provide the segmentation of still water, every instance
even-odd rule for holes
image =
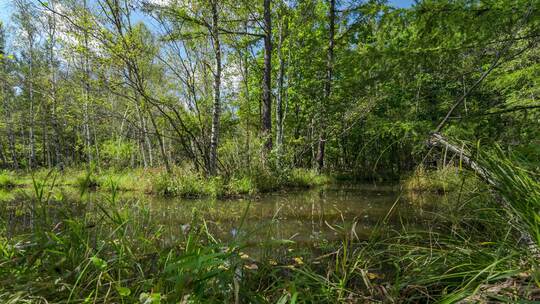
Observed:
[[[384,219],[393,226],[407,225],[420,226],[428,216],[431,205],[425,201],[435,201],[425,197],[412,197],[401,192],[398,185],[354,184],[354,185],[329,185],[318,189],[286,191],[263,195],[255,199],[240,199],[220,200],[198,199],[194,200],[148,197],[138,198],[147,201],[153,221],[163,223],[164,233],[174,239],[190,228],[190,222],[195,216],[205,219],[208,229],[217,239],[226,240],[240,236],[244,241],[255,243],[267,239],[291,240],[297,243],[307,243],[323,240],[333,240],[341,237],[340,228],[352,229],[353,223],[356,236],[360,239],[368,239],[373,229]]]
[[[168,243],[182,238],[194,223],[200,223],[203,218],[208,231],[215,239],[223,241],[239,239],[247,243],[256,244],[261,241],[274,240],[291,240],[298,244],[309,244],[315,242],[335,240],[343,236],[343,227],[360,240],[368,239],[374,228],[383,220],[397,228],[402,225],[419,226],[428,218],[434,202],[439,199],[432,196],[413,196],[403,193],[397,185],[359,184],[350,185],[335,184],[309,190],[291,190],[262,195],[256,198],[219,200],[207,199],[161,198],[136,192],[128,192],[120,193],[116,201],[121,202],[121,208],[144,210],[144,220],[133,218],[140,227],[150,223],[161,227],[163,240]],[[30,213],[20,211],[19,207],[13,205],[7,213],[8,234],[16,233],[32,225]],[[79,199],[89,203],[83,212],[90,212],[98,202],[106,206],[110,193],[93,192]],[[60,209],[58,214],[65,212],[68,207],[59,205]],[[61,195],[68,196],[70,191],[65,188]],[[78,205],[74,203],[73,207],[76,213]],[[76,196],[75,191],[71,191],[71,196]],[[75,197],[69,201],[78,201]],[[116,208],[110,205],[106,208]]]

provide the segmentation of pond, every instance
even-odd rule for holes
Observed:
[[[151,222],[160,226],[165,243],[172,243],[183,237],[194,221],[200,223],[202,218],[212,237],[222,241],[240,239],[247,244],[254,244],[268,240],[290,240],[300,245],[309,245],[315,242],[336,240],[342,237],[341,226],[354,231],[355,237],[361,240],[367,240],[376,226],[385,219],[390,226],[422,226],[438,198],[431,195],[412,196],[401,191],[398,185],[378,184],[333,184],[313,189],[300,189],[264,194],[257,198],[218,200],[206,198],[202,199],[165,198],[133,192],[120,192],[116,201],[122,202],[122,208],[136,207],[144,210],[145,219],[140,225]],[[19,207],[13,207],[6,215],[8,235],[19,232],[31,225],[30,212],[21,212]],[[111,194],[92,191],[83,201],[93,203],[106,201]],[[77,200],[75,190],[62,189],[63,195],[72,196],[71,201]],[[94,208],[85,208],[86,212]]]

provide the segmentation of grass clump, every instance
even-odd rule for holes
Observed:
[[[17,180],[11,172],[4,171],[0,171],[0,189],[9,189],[13,188],[17,186]]]
[[[151,187],[149,186],[150,182],[148,180],[155,176],[152,172],[148,172],[142,169],[132,169],[130,170],[108,170],[100,173],[98,177],[100,188],[107,190],[114,184],[118,190],[125,191],[136,191],[149,192]]]
[[[222,184],[215,181],[213,182],[209,179],[207,180],[198,173],[188,169],[177,169],[171,174],[167,174],[166,172],[162,172],[157,175],[153,182],[152,187],[153,192],[161,196],[168,197],[176,197],[195,198],[216,195],[223,191],[215,188]]]
[[[254,169],[250,172],[239,176],[235,176],[227,179],[221,176],[209,177],[205,177],[199,173],[188,169],[177,169],[173,174],[169,174],[162,172],[156,175],[152,182],[152,192],[165,197],[179,197],[192,198],[207,197],[222,198],[246,195],[254,195],[258,193],[263,193],[286,188],[307,188],[322,185],[328,182],[328,178],[318,174],[313,170],[297,169],[292,170],[283,174],[274,174],[268,170],[260,169]]]
[[[252,195],[257,194],[258,190],[254,181],[251,177],[247,176],[241,177],[235,177],[231,178],[231,179],[227,185],[227,193],[232,196],[245,195]]]
[[[461,187],[473,187],[476,180],[472,174],[457,167],[450,165],[448,165],[434,170],[427,170],[424,166],[420,166],[408,177],[402,181],[405,190],[417,192],[422,192],[445,193],[460,190]]]
[[[100,185],[100,181],[98,177],[91,171],[85,171],[87,172],[82,172],[77,175],[74,179],[74,184],[78,189],[83,190],[96,190]]]
[[[314,170],[305,169],[299,168],[295,168],[290,171],[284,184],[289,187],[308,188],[322,185],[329,182],[329,178],[324,175],[318,173]]]
[[[491,182],[494,189],[500,196],[499,203],[506,207],[511,216],[516,217],[518,220],[511,223],[517,226],[517,228],[528,233],[537,247],[540,247],[540,185],[538,176],[525,168],[515,165],[517,162],[514,155],[507,155],[498,147],[492,152],[483,152],[480,157],[479,162],[486,170],[487,177]]]

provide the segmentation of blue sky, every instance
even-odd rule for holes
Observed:
[[[9,20],[11,12],[11,1],[7,0],[0,0],[0,20],[4,22],[5,24]]]
[[[0,0],[0,20],[4,22],[4,24],[9,24],[10,22],[11,11],[12,11],[11,7],[12,5],[11,0]],[[397,8],[403,8],[410,7],[414,2],[414,0],[389,0],[388,3],[393,6]]]
[[[397,8],[406,8],[411,6],[414,2],[413,0],[389,0],[388,3],[393,6]],[[1,1],[3,0],[0,0]]]

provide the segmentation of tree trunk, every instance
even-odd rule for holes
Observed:
[[[83,83],[84,93],[83,126],[85,142],[85,148],[87,160],[88,164],[91,164],[92,160],[91,143],[91,139],[89,121],[89,96],[90,92],[89,73],[90,75],[89,66],[89,62],[88,53],[89,49],[88,44],[88,31],[85,27],[83,35],[84,50],[83,61],[83,68],[84,76]],[[83,2],[84,9],[87,10],[87,1],[85,0]]]
[[[16,170],[20,169],[19,168],[19,164],[16,151],[16,147],[15,136],[13,130],[12,120],[10,114],[8,114],[7,122],[8,142],[12,160],[12,168]]]
[[[34,121],[35,121],[34,117],[35,113],[34,103],[33,84],[33,48],[32,50],[33,41],[29,44],[31,45],[30,52],[29,73],[28,78],[30,78],[28,84],[29,90],[30,112],[29,135],[30,154],[29,157],[29,166],[31,170],[36,164],[35,147]]]
[[[221,112],[220,97],[221,73],[222,66],[221,59],[221,50],[219,32],[219,25],[218,2],[219,1],[215,0],[212,3],[212,20],[211,33],[215,57],[215,65],[213,89],[214,89],[214,97],[212,119],[212,123],[210,145],[209,166],[208,170],[211,177],[217,173],[217,151],[219,140],[220,116]]]
[[[323,102],[327,104],[321,106],[320,111],[320,128],[317,158],[317,169],[320,173],[324,167],[326,136],[326,114],[325,107],[330,104],[330,98],[331,94],[334,60],[334,46],[335,24],[335,0],[330,0],[329,15],[328,14],[329,22],[329,44],[327,52],[327,68]]]
[[[172,169],[169,162],[169,158],[167,156],[163,139],[160,132],[159,131],[157,124],[154,117],[152,113],[148,108],[147,111],[153,127],[155,131],[160,149],[161,154],[163,158],[164,163],[167,173],[170,174],[172,173]]]
[[[6,153],[4,145],[2,141],[0,141],[0,157],[1,165],[0,167],[6,168],[7,166],[7,160]]]
[[[50,42],[49,51],[49,63],[51,71],[50,79],[51,83],[51,101],[52,105],[51,114],[51,122],[54,134],[53,142],[54,154],[54,164],[62,170],[63,168],[63,159],[60,145],[62,136],[59,125],[57,115],[57,98],[56,96],[57,86],[56,67],[54,61],[55,55],[54,51],[54,47],[56,39],[56,15],[52,13],[49,17],[49,44]],[[51,4],[54,10],[54,1],[52,1]]]
[[[283,127],[284,119],[283,104],[284,88],[285,66],[285,61],[282,50],[283,46],[284,38],[287,32],[288,26],[288,19],[285,17],[280,27],[279,34],[278,52],[279,60],[278,88],[278,93],[276,103],[276,133],[277,163],[279,168],[281,165],[281,160],[283,152]]]
[[[271,117],[272,115],[271,104],[272,100],[271,85],[271,79],[272,65],[271,61],[272,45],[271,7],[271,0],[264,0],[264,58],[263,86],[262,95],[262,132],[264,143],[264,152],[267,154],[272,150],[272,121]]]
[[[138,93],[134,90],[135,98],[135,105],[139,122],[139,125],[137,133],[137,135],[138,133],[137,140],[143,163],[143,167],[147,169],[148,165],[146,154],[145,144],[146,140],[145,139],[147,136],[147,130],[144,121],[143,115],[141,110],[139,97]]]

